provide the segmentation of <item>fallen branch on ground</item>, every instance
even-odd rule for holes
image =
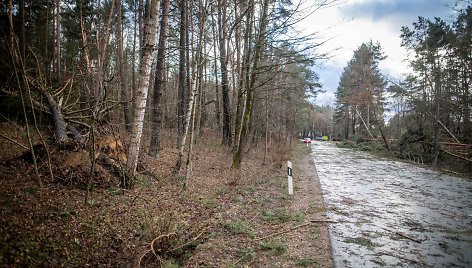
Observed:
[[[460,159],[468,162],[472,163],[472,159],[467,158],[453,153],[447,151],[441,148],[440,149],[441,151],[449,155]]]
[[[338,223],[338,222],[327,219],[327,220],[320,219],[318,220],[310,220],[309,222],[298,225],[291,228],[290,229],[274,233],[264,237],[259,238],[255,238],[254,241],[258,241],[262,240],[283,234],[293,231],[302,227],[304,227],[314,223]]]
[[[159,258],[154,248],[154,244],[156,241],[165,237],[168,237],[175,234],[174,232],[166,234],[162,235],[161,235],[152,240],[150,244],[151,245],[151,249],[146,250],[143,254],[141,254],[137,262],[135,263],[134,268],[138,268],[141,267],[141,262],[144,257],[150,252],[154,252],[152,253],[158,258]]]
[[[339,223],[339,222],[327,219],[328,220],[310,220],[311,223]]]
[[[422,241],[412,237],[400,232],[392,230],[386,229],[388,228],[382,228],[385,230],[389,232],[391,232],[397,235],[410,240],[418,243],[421,243]]]
[[[405,260],[416,264],[425,265],[424,263],[419,261],[415,260],[405,257],[391,253],[387,252],[380,252],[376,254],[374,254],[378,256],[382,255],[386,255],[389,256],[403,260]]]
[[[271,234],[267,236],[259,238],[255,238],[254,241],[258,241],[268,239],[268,238],[276,236],[290,232],[297,229],[311,224],[311,222],[306,223],[302,224],[301,224],[291,228],[287,230],[286,230]]]
[[[204,230],[201,232],[195,237],[191,240],[182,245],[179,246],[169,251],[172,252],[174,251],[182,248],[197,240],[198,238],[204,234],[206,230]]]
[[[396,232],[394,233],[400,236],[408,239],[415,242],[419,243],[423,242],[415,238],[409,236],[405,234],[398,232]]]
[[[25,149],[29,150],[30,149],[26,146],[22,144],[17,141],[16,141],[1,133],[0,132],[0,136],[13,143]]]

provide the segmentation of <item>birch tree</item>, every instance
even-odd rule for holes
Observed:
[[[186,40],[186,32],[188,31],[187,8],[187,0],[180,0],[179,3],[180,14],[179,45],[179,64],[178,97],[178,112],[177,117],[178,126],[177,143],[178,147],[181,142],[185,126],[185,96],[186,82],[188,78],[186,70],[187,64],[186,66],[187,61],[186,56],[187,56],[186,49],[187,45]]]
[[[198,77],[199,73],[197,71],[199,66],[203,64],[202,59],[202,55],[204,36],[204,27],[206,20],[206,6],[204,7],[205,11],[201,12],[199,24],[200,25],[199,29],[198,42],[196,49],[197,53],[195,53],[191,63],[190,93],[188,102],[187,109],[185,116],[183,136],[180,140],[179,147],[179,153],[173,171],[174,174],[179,174],[182,163],[182,159],[184,154],[184,150],[188,133],[190,127],[193,135],[193,131],[195,118],[195,104],[196,106],[195,97],[199,86],[196,81],[202,81]],[[191,169],[191,144],[189,154],[186,165],[186,177],[188,177]],[[200,7],[203,8],[203,4],[200,0]]]
[[[140,148],[141,139],[143,131],[143,125],[148,93],[148,89],[150,81],[151,68],[153,53],[156,41],[158,14],[159,0],[146,0],[145,13],[143,25],[143,44],[141,50],[141,64],[139,74],[140,80],[136,92],[136,105],[132,127],[131,138],[127,163],[127,169],[128,175],[135,176],[137,167]],[[130,182],[125,181],[122,187],[126,188],[130,186]]]

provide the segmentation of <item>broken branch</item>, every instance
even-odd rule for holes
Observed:
[[[17,145],[23,148],[28,150],[29,148],[26,146],[16,141],[1,133],[0,132],[0,136]]]
[[[264,237],[254,239],[254,241],[258,241],[262,240],[283,234],[293,231],[302,227],[304,227],[314,223],[338,223],[334,221],[328,219],[328,220],[319,219],[317,220],[310,220],[309,222],[298,225],[291,228],[287,230],[282,231],[271,234]]]
[[[203,235],[203,232],[204,234],[206,230],[204,230],[201,232],[195,237],[191,240],[186,243],[175,248],[169,251],[172,252],[179,249],[184,247],[195,241],[201,236]]]
[[[409,236],[405,234],[398,232],[396,232],[394,233],[400,236],[415,242],[419,243],[423,242],[415,238]]]

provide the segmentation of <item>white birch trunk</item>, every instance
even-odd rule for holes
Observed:
[[[192,73],[190,83],[190,92],[189,101],[186,114],[185,113],[184,129],[183,133],[178,145],[179,151],[178,157],[175,164],[173,172],[174,175],[179,175],[186,142],[186,140],[189,130],[189,124],[192,129],[192,137],[190,140],[190,144],[189,153],[186,165],[186,179],[188,178],[191,171],[191,164],[193,136],[195,116],[195,96],[198,88],[197,81],[197,71],[203,62],[201,62],[201,57],[203,45],[203,29],[207,17],[201,17],[200,20],[199,39],[197,47],[197,53],[193,57],[191,68]],[[192,118],[192,124],[189,123]],[[186,187],[186,181],[184,185]]]
[[[133,120],[130,144],[128,156],[127,168],[128,174],[134,177],[136,173],[140,148],[141,139],[143,131],[144,119],[150,80],[151,68],[154,48],[156,44],[156,39],[158,15],[159,0],[147,0],[151,2],[145,6],[150,9],[145,11],[149,16],[145,16],[146,20],[144,25],[143,34],[144,35],[143,39],[144,43],[142,47],[141,58],[141,67],[139,73],[140,79],[135,97],[136,101],[135,111]],[[128,187],[128,185],[123,185],[124,187]]]
[[[179,143],[179,153],[174,168],[173,173],[178,175],[179,174],[182,162],[182,157],[183,157],[186,140],[189,128],[189,124],[192,114],[194,102],[194,100],[196,92],[196,76],[195,71],[192,76],[191,83],[191,93],[189,99],[189,104],[187,110],[187,112],[185,118],[185,124],[184,131],[182,137],[182,138]],[[195,70],[195,68],[192,69]]]

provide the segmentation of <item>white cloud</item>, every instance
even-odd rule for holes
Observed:
[[[379,65],[383,73],[390,76],[397,77],[410,71],[408,65],[405,61],[407,51],[401,47],[401,26],[409,26],[416,21],[418,16],[423,16],[429,18],[436,16],[444,16],[448,12],[442,1],[418,0],[414,1],[408,0],[350,0],[331,7],[319,9],[300,24],[300,28],[305,34],[314,33],[317,38],[330,39],[322,48],[320,52],[331,52],[332,58],[325,65],[326,67],[317,70],[326,93],[319,94],[316,103],[325,104],[330,101],[335,102],[334,94],[342,71],[352,57],[354,52],[362,43],[371,41],[380,43],[387,58]]]
[[[333,91],[327,91],[318,94],[316,100],[316,104],[324,106],[325,105],[331,105],[334,103],[335,99],[335,95]]]

